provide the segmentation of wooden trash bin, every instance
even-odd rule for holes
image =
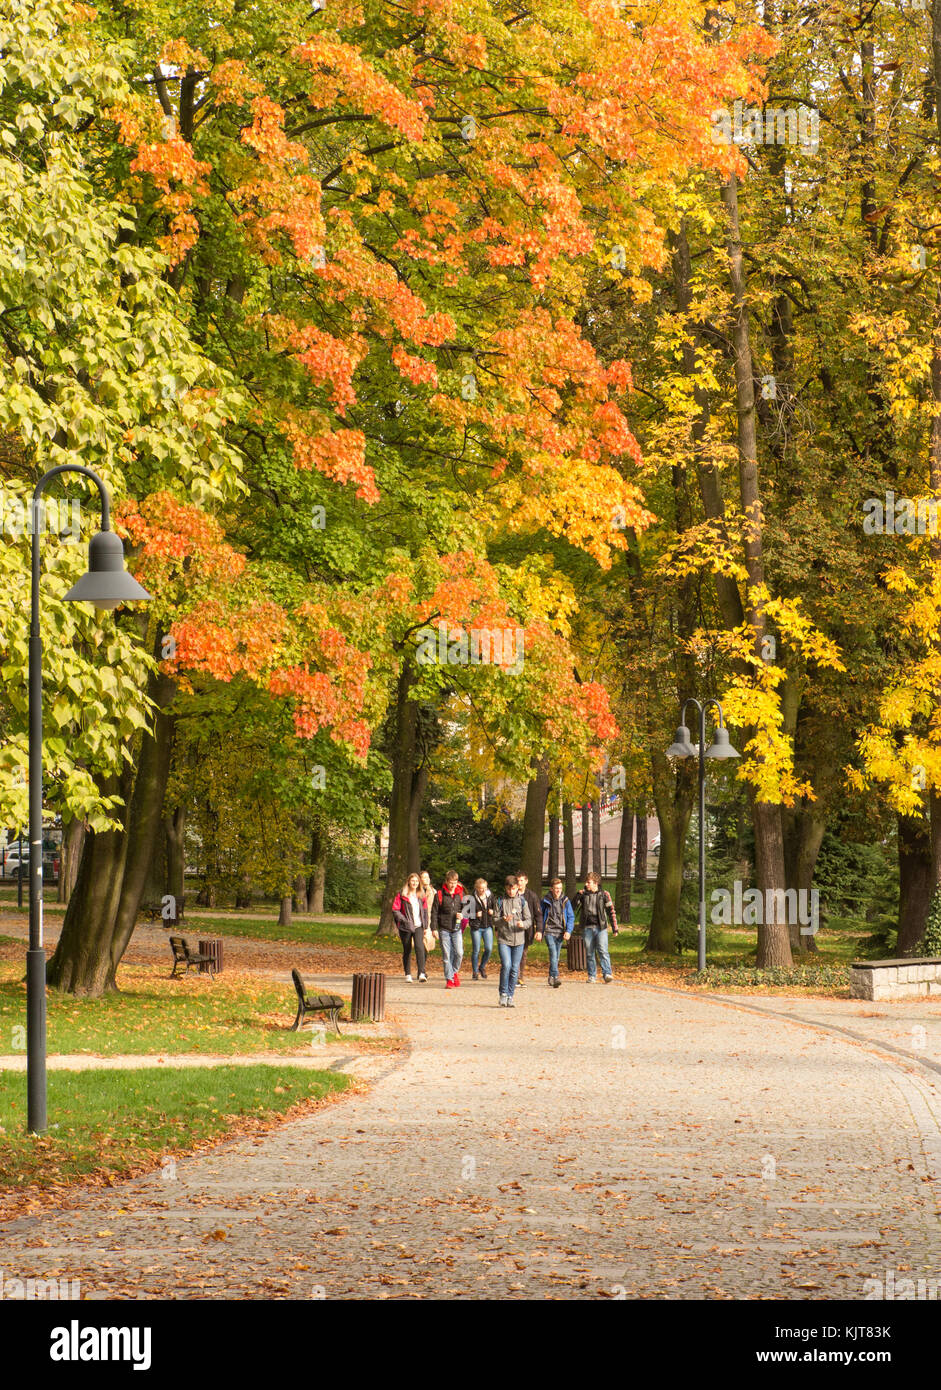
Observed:
[[[216,975],[221,974],[223,967],[223,943],[221,939],[199,939],[199,953],[211,957],[212,969]],[[199,973],[210,974],[210,961],[199,964]]]
[[[572,934],[566,947],[566,961],[567,969],[571,972],[587,972],[587,957],[583,934],[580,930],[575,930]]]
[[[384,1020],[385,1006],[385,988],[386,978],[384,973],[361,973],[353,975],[350,1017],[353,1022],[366,1021],[380,1022]]]

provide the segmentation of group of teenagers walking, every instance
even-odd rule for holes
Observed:
[[[613,975],[608,948],[608,932],[619,934],[614,905],[596,873],[587,874],[584,888],[569,900],[561,880],[555,877],[541,901],[523,872],[506,876],[503,895],[495,897],[482,877],[475,880],[473,893],[464,889],[455,870],[448,870],[441,888],[435,889],[427,872],[412,872],[392,903],[393,916],[401,937],[403,966],[406,981],[412,983],[411,960],[414,951],[419,983],[427,982],[427,954],[440,942],[446,989],[461,987],[460,972],[464,955],[464,931],[470,928],[472,979],[486,980],[495,937],[499,955],[499,1006],[515,1007],[515,991],[523,986],[527,953],[531,943],[545,939],[549,955],[548,986],[560,987],[559,964],[561,951],[578,925],[585,940],[588,982],[596,984],[599,963],[604,983],[611,983]]]

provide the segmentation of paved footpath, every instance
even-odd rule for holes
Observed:
[[[555,992],[533,977],[511,1012],[497,1009],[495,985],[469,982],[456,992],[389,979],[389,999],[413,1042],[368,1089],[268,1134],[175,1162],[175,1179],[159,1173],[100,1192],[85,1192],[73,1208],[16,1220],[1,1230],[5,1277],[67,1276],[81,1280],[84,1297],[412,1298],[427,1297],[861,1299],[867,1278],[941,1278],[941,1245],[937,1199],[941,1174],[941,1076],[909,1058],[816,1026],[670,991],[569,980]]]

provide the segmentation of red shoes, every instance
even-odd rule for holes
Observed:
[[[459,976],[456,972],[452,978],[452,983],[453,987],[460,987],[461,983]]]

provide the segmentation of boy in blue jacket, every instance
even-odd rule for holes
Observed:
[[[550,987],[556,988],[560,987],[561,981],[559,977],[559,959],[563,942],[567,943],[574,928],[574,912],[571,902],[563,893],[563,883],[558,877],[551,881],[549,892],[542,901],[542,930],[536,932],[535,937],[537,941],[545,936],[549,954],[549,970],[548,983]]]

